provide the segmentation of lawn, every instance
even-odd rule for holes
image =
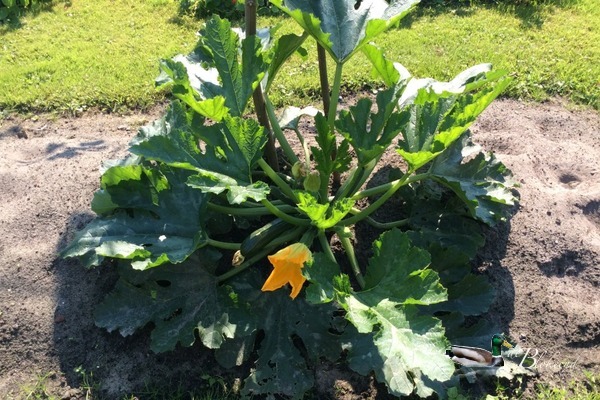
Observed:
[[[92,107],[110,111],[132,108],[144,108],[161,100],[165,94],[155,90],[153,81],[158,72],[158,60],[191,51],[196,40],[195,35],[202,22],[178,16],[177,3],[171,0],[104,0],[92,1],[74,0],[70,2],[55,2],[51,10],[23,17],[18,23],[0,25],[0,110],[77,112]],[[581,0],[574,5],[507,8],[476,6],[469,8],[440,7],[433,9],[419,9],[398,27],[377,40],[377,44],[384,48],[388,57],[405,65],[415,76],[447,79],[471,65],[488,62],[511,73],[515,79],[505,95],[515,98],[539,101],[555,96],[567,98],[571,102],[600,110],[600,9],[594,5],[597,0]],[[273,100],[278,106],[292,95],[296,103],[314,101],[316,89],[317,60],[297,57],[293,64],[288,65],[277,86],[286,90],[274,91]],[[347,65],[344,78],[347,90],[362,89],[378,85],[365,58],[359,58]],[[258,24],[269,25],[281,22],[281,17],[260,19]],[[288,24],[278,32],[285,33]]]

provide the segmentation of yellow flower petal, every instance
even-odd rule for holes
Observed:
[[[306,279],[301,272],[304,264],[312,259],[312,254],[306,245],[300,243],[296,243],[279,250],[276,254],[267,257],[273,266],[273,270],[261,289],[263,291],[271,291],[276,290],[289,283],[293,289],[290,295],[294,300],[299,293]]]

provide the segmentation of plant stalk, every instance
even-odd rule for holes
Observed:
[[[282,192],[296,203],[299,202],[298,201],[292,189],[270,166],[270,165],[261,158],[257,162],[258,164],[263,170],[266,174],[282,191]]]
[[[275,137],[279,143],[287,159],[292,165],[299,160],[298,158],[293,150],[289,144],[278,122],[277,117],[275,113],[274,108],[267,94],[265,94],[264,97],[266,107],[266,111],[271,123]]]
[[[258,121],[264,127],[267,132],[267,143],[265,147],[265,154],[269,164],[273,170],[279,172],[279,166],[277,154],[275,146],[275,142],[268,118],[264,99],[261,86],[260,81],[253,93],[253,100]],[[256,21],[257,7],[256,0],[246,0],[245,5],[245,19],[246,37],[255,36],[256,34]]]
[[[337,109],[339,101],[339,97],[341,86],[343,64],[338,62],[336,65],[333,86],[331,93],[329,108],[327,115],[329,125],[331,133],[335,134],[335,121],[337,114]],[[333,186],[340,186],[340,172],[333,172]],[[337,156],[337,139],[334,139],[334,144],[331,157],[334,161]],[[327,184],[329,181],[329,177],[327,177]],[[328,193],[324,196],[327,197]]]
[[[357,192],[350,198],[353,200],[359,200],[366,197],[370,197],[387,191],[392,187],[398,182],[405,178],[408,173],[401,178],[397,180],[381,185],[372,188]],[[430,177],[430,173],[423,173],[414,175],[408,179],[406,181],[404,184],[407,184],[422,180]]]
[[[262,200],[262,204],[274,215],[289,223],[297,226],[306,227],[311,225],[311,221],[308,219],[295,217],[285,213],[271,203],[266,199]]]
[[[413,172],[410,170],[405,173],[403,177],[386,185],[380,185],[388,188],[384,194],[366,208],[357,214],[340,222],[340,225],[346,226],[354,224],[366,218],[380,207],[398,190],[403,186],[418,179],[409,179],[409,175]],[[419,177],[416,175],[411,178]],[[356,200],[354,195],[352,199]],[[423,179],[421,175],[419,179]]]
[[[319,231],[318,236],[319,241],[321,245],[322,249],[328,258],[333,262],[337,264],[337,261],[332,251],[324,231]]]
[[[320,83],[321,89],[321,93],[323,104],[323,108],[325,115],[329,115],[330,103],[331,102],[330,95],[330,90],[327,71],[327,65],[326,52],[322,45],[317,44],[317,48],[318,60]]]
[[[215,240],[208,238],[207,240],[207,244],[217,248],[219,248],[227,250],[239,250],[241,245],[241,243],[237,243],[225,242]]]
[[[269,209],[263,206],[246,208],[239,208],[220,205],[208,202],[207,206],[209,210],[215,211],[219,213],[228,215],[247,216],[258,216],[271,215],[272,213]],[[277,205],[270,203],[275,207],[286,213],[290,212],[294,212],[296,208],[290,205],[285,204],[283,205]]]
[[[357,261],[354,250],[354,248],[348,236],[347,236],[342,233],[338,233],[338,236],[347,256],[356,279],[361,289],[364,289],[366,283]]]

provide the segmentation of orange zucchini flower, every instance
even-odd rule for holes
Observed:
[[[290,297],[295,300],[307,278],[302,275],[301,270],[304,266],[304,264],[312,259],[312,254],[308,247],[301,243],[296,243],[279,250],[276,254],[267,257],[273,266],[273,270],[261,289],[263,291],[271,291],[279,289],[287,283],[291,284],[292,290]]]

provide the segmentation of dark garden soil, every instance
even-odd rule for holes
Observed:
[[[127,144],[139,126],[158,117],[160,108],[151,113],[122,116],[89,113],[77,118],[6,119],[0,122],[0,398],[17,398],[40,377],[47,376],[47,393],[66,398],[83,397],[83,374],[99,385],[96,392],[111,400],[166,384],[186,389],[205,383],[201,375],[231,377],[213,363],[211,354],[199,345],[158,356],[149,351],[148,331],[124,338],[94,326],[93,309],[116,280],[110,265],[87,271],[76,262],[58,259],[56,255],[77,230],[93,217],[88,207],[94,191],[98,188],[100,161],[125,156]],[[600,114],[588,111],[571,111],[558,104],[530,105],[508,99],[494,102],[473,127],[475,141],[492,152],[511,169],[520,185],[521,204],[510,221],[487,232],[487,244],[476,261],[476,270],[487,275],[498,293],[489,317],[523,347],[538,350],[539,381],[562,385],[572,379],[582,379],[584,370],[600,373]],[[315,399],[386,399],[385,390],[367,378],[359,378],[339,365],[318,366]]]

